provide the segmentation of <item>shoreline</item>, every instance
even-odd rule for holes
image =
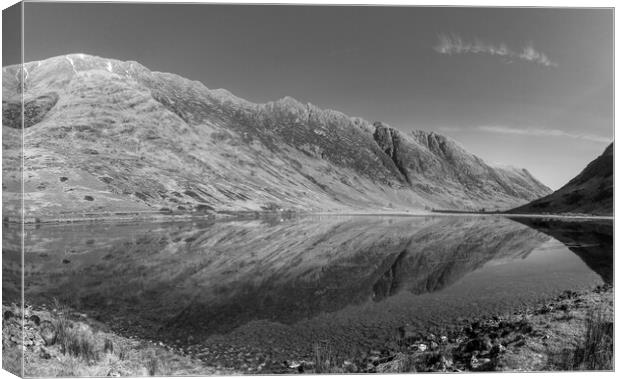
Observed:
[[[353,216],[370,217],[418,217],[441,216],[459,217],[474,216],[499,216],[509,218],[533,218],[579,220],[614,220],[614,216],[598,215],[564,214],[522,214],[457,211],[411,212],[376,211],[372,212],[368,211],[323,212],[289,211],[276,212],[270,211],[227,211],[219,213],[193,214],[189,213],[181,214],[149,213],[140,214],[134,212],[130,215],[105,215],[89,217],[72,217],[68,218],[50,217],[28,217],[22,222],[14,217],[3,216],[3,224],[12,225],[55,225],[79,223],[120,222],[168,222],[202,220],[211,220],[216,221],[227,220],[258,219],[266,217],[283,216],[287,218],[312,216],[347,217]]]
[[[28,305],[22,309],[14,304],[3,304],[3,368],[17,376],[42,377],[130,376],[170,376],[239,375],[241,371],[228,367],[208,365],[199,359],[186,354],[176,348],[160,342],[133,337],[127,337],[113,331],[110,326],[90,318],[85,315],[61,306],[50,309],[43,307],[34,308]],[[22,358],[24,370],[22,374]]]
[[[462,325],[444,334],[415,329],[405,325],[398,328],[396,337],[389,339],[366,352],[361,352],[354,356],[335,356],[328,345],[315,345],[314,357],[291,357],[285,360],[273,360],[255,361],[254,366],[224,367],[213,363],[213,357],[196,355],[180,346],[169,345],[162,342],[133,336],[128,337],[113,331],[113,327],[90,318],[76,310],[71,311],[61,306],[50,310],[46,307],[33,308],[27,305],[24,311],[25,323],[23,346],[14,335],[19,308],[3,304],[4,317],[3,342],[7,356],[14,356],[15,348],[23,349],[27,369],[40,370],[42,376],[62,375],[69,372],[119,376],[132,376],[156,373],[160,375],[228,375],[251,374],[348,373],[451,372],[489,371],[546,371],[569,370],[564,355],[578,347],[590,315],[599,312],[606,316],[613,314],[614,292],[612,285],[602,285],[593,289],[579,292],[567,291],[522,311],[498,315],[482,315],[470,320],[463,320]],[[42,325],[51,322],[55,324],[61,318],[68,318],[75,328],[89,335],[98,358],[89,360],[63,353],[58,343],[48,346],[42,338]],[[106,351],[106,341],[112,341],[113,351]],[[7,310],[13,312],[6,321]],[[614,323],[605,318],[606,325]]]
[[[590,370],[613,371],[613,327],[614,291],[612,285],[601,285],[593,289],[579,292],[568,290],[529,309],[501,315],[481,315],[471,320],[465,320],[457,331],[438,334],[417,330],[406,325],[399,327],[399,336],[389,340],[358,356],[338,357],[330,354],[329,347],[315,348],[315,358],[310,360],[289,360],[270,368],[270,373],[283,374],[306,373],[379,373],[386,374],[420,372],[535,372]],[[598,317],[603,327],[603,334],[608,337],[607,344],[596,353],[605,355],[596,367],[588,366],[589,362],[580,362],[576,357],[584,342],[584,334],[588,332],[590,322]]]

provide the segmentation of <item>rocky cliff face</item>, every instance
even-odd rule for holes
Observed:
[[[513,213],[573,213],[601,215],[613,215],[613,142],[605,150],[603,154],[590,163],[582,172],[554,193],[511,211]]]
[[[442,198],[444,206],[450,209],[500,208],[518,198],[524,198],[536,193],[549,193],[548,188],[536,180],[525,170],[494,167],[462,148],[456,141],[433,132],[416,131],[404,133],[379,122],[375,122],[375,139],[385,152],[393,161],[410,186],[417,192],[430,197]]]
[[[70,216],[106,212],[135,212],[165,209],[181,212],[201,210],[255,210],[281,208],[316,211],[453,209],[510,208],[547,194],[550,190],[524,171],[503,169],[490,166],[446,137],[421,131],[405,133],[381,123],[372,124],[364,120],[299,102],[289,97],[263,104],[254,104],[220,89],[211,90],[200,83],[172,74],[151,71],[136,62],[125,62],[79,54],[73,54],[25,64],[23,84],[19,66],[3,67],[3,122],[4,154],[7,164],[3,178],[5,215],[19,209],[19,163],[21,125],[20,102],[22,83],[24,90],[24,134],[25,204],[27,214],[42,217]]]

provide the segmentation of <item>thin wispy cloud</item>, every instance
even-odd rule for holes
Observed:
[[[611,139],[606,137],[596,136],[598,135],[584,134],[572,133],[557,129],[553,129],[529,128],[525,129],[502,126],[478,126],[477,130],[485,132],[507,134],[518,135],[537,136],[560,137],[579,139],[597,142],[602,142],[609,143]]]
[[[519,59],[524,61],[538,64],[547,67],[557,67],[558,64],[550,60],[546,54],[535,49],[531,43],[524,46],[520,51],[516,51],[510,48],[504,43],[496,45],[488,43],[476,38],[472,41],[466,41],[456,34],[440,34],[438,44],[434,46],[434,50],[441,54],[451,55],[462,54],[485,54],[502,58],[506,58],[509,63],[513,60]]]

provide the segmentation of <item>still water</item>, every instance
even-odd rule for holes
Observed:
[[[24,283],[26,304],[50,304],[54,298],[98,320],[120,334],[158,340],[178,346],[191,347],[215,363],[234,364],[254,354],[286,358],[308,356],[315,342],[326,342],[338,350],[351,351],[373,347],[391,337],[399,326],[409,324],[424,330],[443,330],[467,318],[515,311],[570,290],[584,290],[613,280],[613,226],[610,220],[567,221],[489,216],[381,217],[339,217],[328,216],[284,220],[277,218],[242,221],[212,222],[43,225],[25,229]],[[3,245],[4,303],[11,302],[19,296],[19,235],[5,224]]]

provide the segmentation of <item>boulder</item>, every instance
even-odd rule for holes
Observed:
[[[46,346],[54,345],[56,342],[57,337],[58,333],[56,329],[53,324],[49,321],[45,320],[45,321],[41,322],[41,329],[40,334],[45,343]]]
[[[4,312],[3,316],[4,320],[7,320],[15,316],[13,312],[10,310],[8,310]]]
[[[33,315],[29,317],[29,320],[35,324],[37,326],[39,326],[41,321],[39,316],[35,315]]]
[[[51,359],[51,355],[45,348],[41,347],[40,349],[39,356],[40,358],[45,359]]]
[[[468,341],[465,345],[463,351],[466,353],[472,353],[476,351],[481,352],[490,351],[493,346],[490,339],[485,336],[481,337],[477,337]]]

